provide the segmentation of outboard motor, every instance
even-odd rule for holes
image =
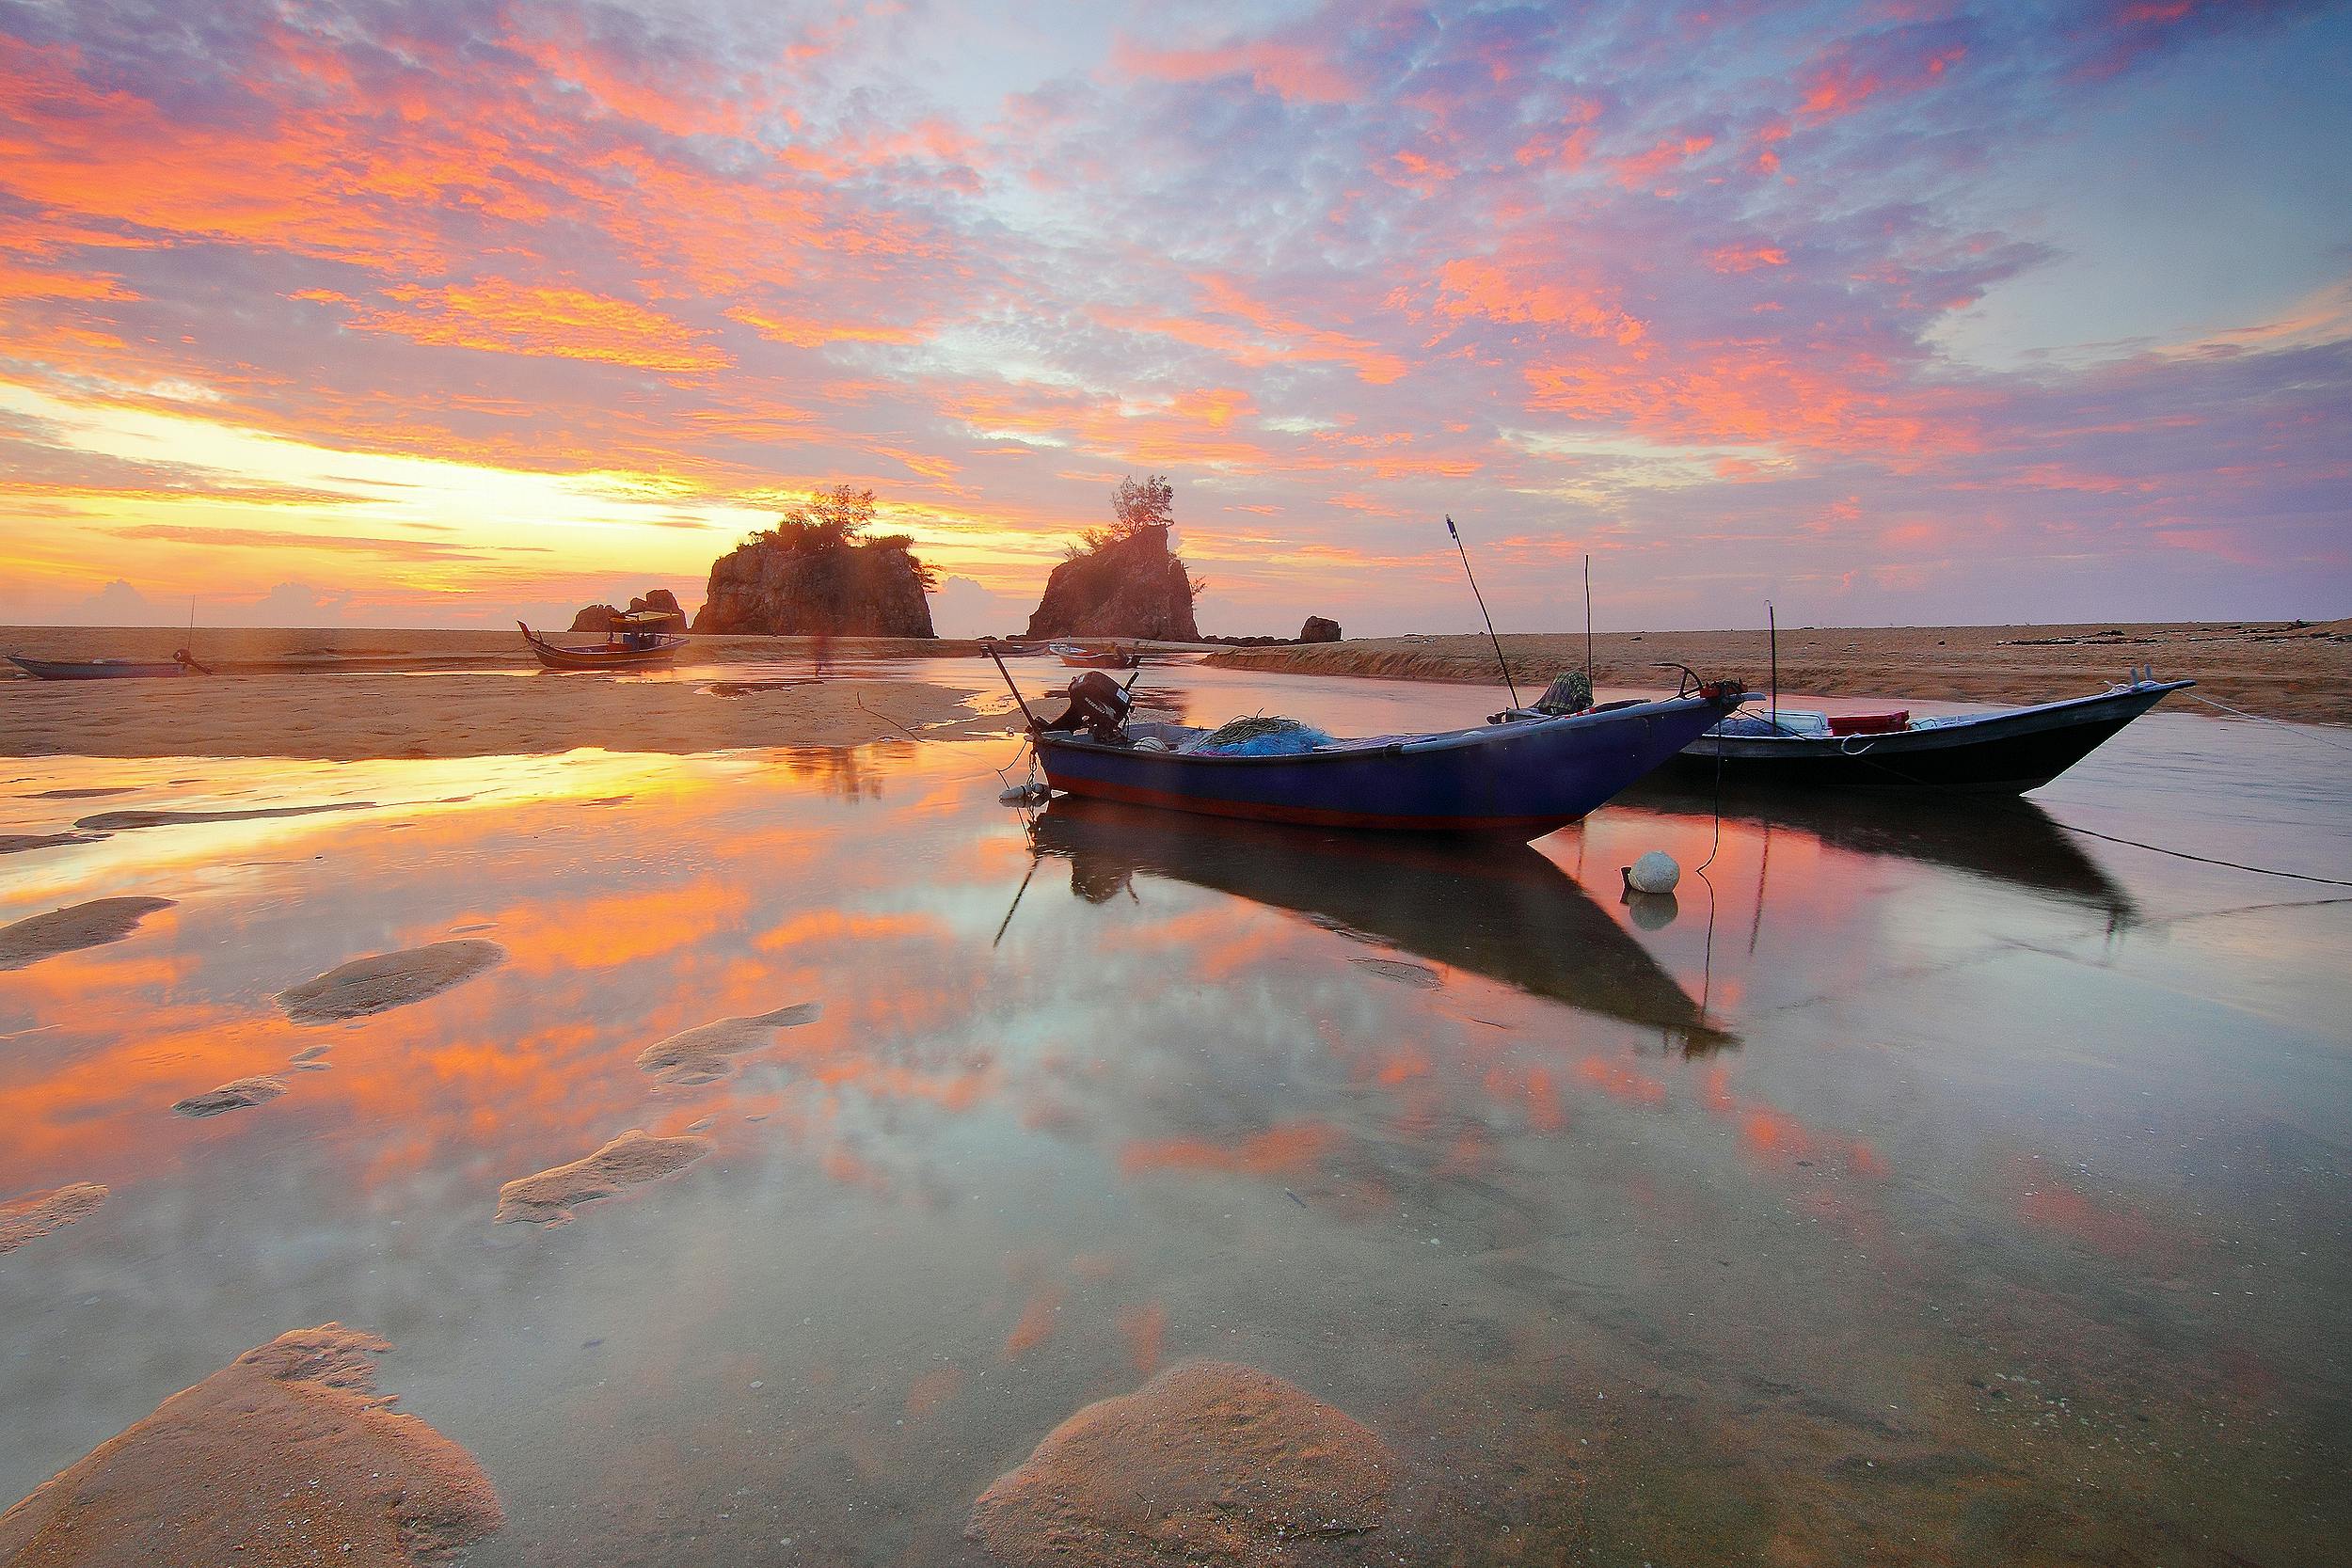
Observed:
[[[1120,738],[1133,702],[1132,691],[1103,671],[1089,671],[1071,680],[1068,689],[1069,706],[1061,717],[1046,727],[1055,730],[1085,729],[1090,738],[1103,743]]]

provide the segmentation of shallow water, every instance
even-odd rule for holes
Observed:
[[[1349,1560],[2318,1562],[2352,1529],[2352,1392],[2339,1324],[2352,1293],[2352,992],[2348,891],[2196,864],[2069,833],[2056,824],[2352,879],[2343,737],[2160,711],[2012,814],[1727,805],[1718,835],[1706,790],[1648,790],[1522,852],[1471,851],[1056,806],[1034,824],[994,801],[1010,740],[678,758],[603,755],[338,765],[209,759],[0,761],[0,832],[54,832],[102,810],[366,809],[149,828],[0,858],[0,922],[104,895],[175,898],[125,940],[0,974],[0,1197],[87,1180],[112,1189],[99,1211],[0,1259],[0,1500],[15,1497],[253,1344],[332,1319],[390,1338],[381,1385],[479,1458],[507,1507],[475,1563],[956,1562],[970,1501],[1072,1410],[1192,1355],[1272,1370],[1375,1428],[1408,1467],[1393,1515]],[[1492,704],[1476,690],[1172,669],[1146,676],[1164,711],[1207,722],[1263,707],[1357,732],[1461,723]],[[433,998],[339,1025],[291,1023],[272,997],[356,957],[459,936],[500,942],[504,964]],[[489,1223],[501,1183],[586,1156],[626,1128],[677,1134],[705,1123],[710,1156],[548,1228]],[[822,1009],[702,1086],[658,1086],[635,1056],[680,1029],[806,1002]],[[1655,847],[1692,865],[1672,908],[1622,904],[1617,868]],[[288,1092],[203,1121],[172,1116],[175,1100],[264,1072]],[[121,784],[131,792],[81,801],[40,792]]]

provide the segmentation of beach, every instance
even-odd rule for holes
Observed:
[[[2346,1293],[2345,909],[2328,889],[2210,863],[2228,860],[2352,881],[2352,822],[2331,730],[2229,721],[2167,703],[2032,798],[1986,811],[1757,798],[1651,783],[1527,847],[1328,833],[1058,800],[1041,811],[1001,804],[1012,704],[985,659],[831,654],[826,680],[788,643],[649,677],[544,675],[517,668],[309,670],[0,690],[0,1090],[14,1111],[0,1154],[0,1546],[57,1563],[465,1560],[477,1568],[716,1561],[1020,1568],[1082,1551],[1107,1562],[1856,1560],[1899,1541],[1908,1560],[2301,1564],[2352,1530],[2338,1487],[2352,1395],[2329,1331]],[[1493,699],[1475,684],[1152,665],[1136,688],[1155,716],[1308,713],[1350,735],[1476,724]],[[355,657],[512,658],[462,634],[402,634]],[[1677,894],[1627,898],[1620,868],[1661,849],[1686,868]],[[1032,698],[1073,673],[1035,657],[1010,663]]]
[[[2253,623],[1828,628],[1783,626],[1778,637],[1778,678],[1783,693],[2001,705],[2052,701],[2098,691],[2139,665],[2153,665],[2159,679],[2194,678],[2202,695],[2265,717],[2304,722],[2352,723],[2352,619],[2315,624]],[[1360,640],[1326,644],[1229,650],[1211,656],[1216,665],[1266,672],[1494,684],[1498,679],[1495,645],[1483,633]],[[1598,634],[1592,643],[1596,688],[1653,688],[1675,679],[1659,662],[1674,660],[1708,676],[1735,674],[1762,690],[1772,677],[1772,641],[1763,630]],[[1500,640],[1514,677],[1531,697],[1556,674],[1586,666],[1586,643],[1581,632],[1504,635]]]

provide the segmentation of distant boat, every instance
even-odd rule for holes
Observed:
[[[2014,795],[2046,784],[2169,694],[2194,685],[2194,680],[2162,681],[2139,676],[2098,695],[1988,712],[1914,719],[1906,711],[1837,717],[1782,708],[1729,716],[1690,743],[1676,763],[1683,777],[1721,775],[1724,781],[1815,789],[1927,791]]]
[[[1063,793],[1215,816],[1328,827],[1502,835],[1526,842],[1584,816],[1670,758],[1744,699],[1738,682],[1706,683],[1693,694],[1580,714],[1517,719],[1453,732],[1316,741],[1279,754],[1240,754],[1198,749],[1212,732],[1156,721],[1129,722],[1130,691],[1097,671],[1071,682],[1069,710],[1052,722],[1031,718],[1032,742],[1050,786]]]
[[[550,669],[578,671],[630,668],[661,662],[672,658],[687,639],[660,631],[662,626],[675,624],[674,618],[664,614],[628,613],[614,617],[605,643],[581,647],[567,647],[551,643],[522,623],[517,623],[529,645],[543,665]]]
[[[1132,669],[1141,667],[1140,656],[1127,650],[1117,649],[1094,650],[1067,642],[1049,642],[1048,651],[1057,657],[1064,665],[1078,668]]]
[[[42,680],[79,680],[175,677],[213,673],[184,650],[179,650],[168,660],[136,660],[118,658],[88,660],[51,660],[14,655],[7,656],[9,661],[27,673]]]

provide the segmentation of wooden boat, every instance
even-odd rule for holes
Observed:
[[[1661,1032],[1669,1045],[1693,1055],[1735,1043],[1734,1037],[1708,1022],[1692,996],[1562,868],[1532,847],[1514,844],[1470,847],[1453,839],[1408,836],[1354,840],[1315,829],[1250,822],[1189,820],[1155,811],[1063,796],[1038,816],[1031,832],[1037,850],[1070,860],[1073,894],[1097,903],[1119,895],[1137,872],[1159,875],[1293,913],[1344,937],[1476,974],[1593,1014]]]
[[[1100,650],[1090,650],[1079,645],[1062,642],[1049,642],[1048,648],[1064,665],[1076,668],[1130,669],[1140,668],[1140,656],[1130,651],[1114,648]]]
[[[173,677],[212,673],[183,649],[167,660],[138,660],[116,658],[79,661],[40,659],[24,656],[8,655],[8,660],[29,675],[45,680],[76,680]]]
[[[685,637],[662,633],[659,627],[675,623],[665,614],[615,616],[605,643],[582,647],[569,647],[553,644],[518,621],[525,639],[542,664],[550,669],[579,671],[631,668],[668,660],[687,642]]]
[[[1738,682],[1708,683],[1691,694],[1581,714],[1516,719],[1458,731],[1330,741],[1285,755],[1230,754],[1197,750],[1211,732],[1171,723],[1129,721],[1131,691],[1099,671],[1073,680],[1068,711],[1049,723],[1029,715],[1036,752],[1050,786],[1064,793],[1207,815],[1330,827],[1504,835],[1523,841],[1548,833],[1588,813],[1671,757],[1736,706],[1745,693]]]
[[[2014,796],[2048,783],[2171,692],[2195,685],[2192,680],[2160,681],[2141,675],[2098,695],[1989,712],[1914,719],[1907,712],[1836,717],[1783,708],[1732,715],[1693,740],[1676,761],[1684,777],[1722,777],[1723,781],[1845,790],[1916,790]]]

